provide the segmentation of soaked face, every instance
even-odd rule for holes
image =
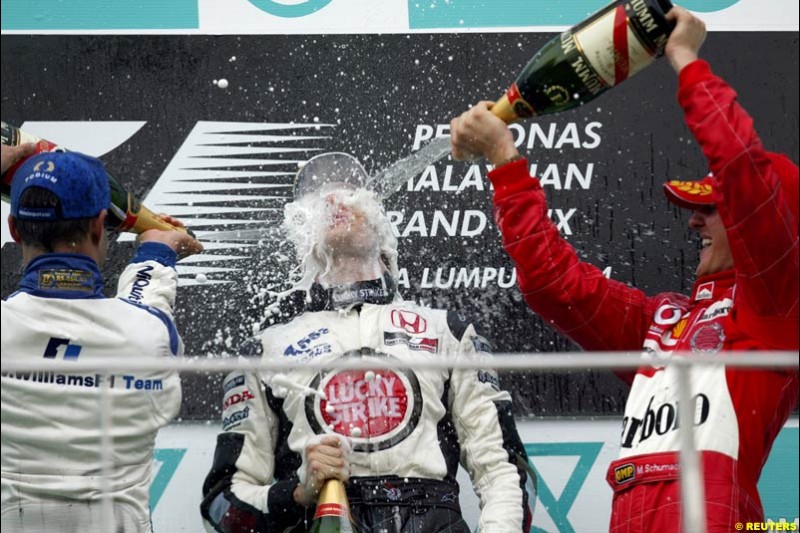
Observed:
[[[324,197],[324,225],[320,244],[333,254],[354,255],[361,256],[376,252],[378,246],[378,235],[373,223],[360,206],[358,195],[351,191],[336,191],[328,194]],[[364,198],[360,198],[362,202],[367,200]]]
[[[699,263],[696,270],[696,275],[700,277],[733,268],[734,264],[733,256],[730,249],[725,228],[718,212],[714,206],[695,209],[689,221],[689,227],[698,232],[702,245]]]
[[[312,191],[285,206],[283,226],[288,240],[294,245],[300,264],[292,276],[296,277],[293,290],[308,290],[315,281],[330,271],[334,264],[352,260],[360,265],[382,260],[394,277],[398,275],[397,256],[397,239],[392,230],[391,224],[374,192],[361,188],[349,189],[338,186],[334,189]]]

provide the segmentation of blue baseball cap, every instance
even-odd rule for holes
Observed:
[[[91,218],[96,216],[110,205],[109,177],[102,163],[96,158],[75,152],[45,152],[33,156],[24,161],[14,174],[11,189],[11,213],[16,219],[29,221],[38,220],[47,221]],[[34,187],[44,188],[54,194],[59,200],[59,207],[32,207],[20,206],[20,199],[25,191]]]

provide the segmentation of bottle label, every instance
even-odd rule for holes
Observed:
[[[522,96],[516,81],[506,90],[506,96],[516,115],[521,118],[526,118],[534,116],[535,112],[533,108]]]
[[[17,132],[17,140],[16,144],[18,145],[31,142],[34,143],[38,143],[43,140],[39,137],[18,129],[17,128],[16,134]]]
[[[339,503],[322,503],[317,505],[314,517],[315,520],[319,518],[329,516],[346,518],[348,515],[346,508]]]
[[[590,65],[572,64],[576,72],[584,81],[593,94],[600,91],[603,86],[610,87],[620,83],[644,68],[655,59],[630,26],[624,5],[618,5],[615,9],[607,12],[576,30],[572,35],[575,45],[582,53],[575,63],[583,63],[583,57]],[[588,66],[599,79],[594,83],[589,79]],[[565,40],[562,36],[562,47]],[[597,86],[595,91],[592,86]]]

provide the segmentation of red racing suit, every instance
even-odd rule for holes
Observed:
[[[798,199],[785,197],[778,176],[753,127],[752,120],[736,101],[736,93],[702,61],[695,61],[680,72],[678,95],[687,123],[702,148],[714,177],[715,202],[726,228],[735,268],[697,279],[690,297],[668,292],[651,297],[619,281],[606,279],[598,268],[580,261],[572,247],[566,243],[548,217],[545,195],[538,181],[530,176],[524,159],[501,166],[489,174],[495,189],[495,219],[502,233],[504,247],[516,264],[519,285],[529,307],[586,350],[644,350],[644,358],[667,358],[680,350],[711,355],[723,351],[758,350],[798,350],[798,226],[788,203]],[[698,367],[692,371],[691,390],[695,404],[695,432],[704,474],[708,532],[731,532],[736,522],[763,521],[763,511],[756,484],[775,438],[798,399],[798,371],[737,370],[720,367]],[[672,368],[647,365],[633,375],[623,423],[620,458],[609,466],[607,478],[614,491],[611,533],[680,531],[681,516],[679,484],[676,375]]]

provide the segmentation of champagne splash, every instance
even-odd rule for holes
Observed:
[[[227,231],[221,231],[211,232],[204,234],[199,238],[201,241],[222,242],[254,242],[271,239],[282,240],[286,237],[286,230],[280,227],[271,227],[256,227],[244,228]]]
[[[535,54],[506,93],[492,108],[492,112],[508,124],[522,118],[562,112],[584,104],[643,69],[661,55],[674,24],[666,19],[665,15],[672,7],[670,0],[644,0],[639,3],[642,9],[634,9],[628,1],[616,0],[582,22],[552,39]],[[450,138],[436,138],[422,149],[385,169],[370,179],[368,185],[383,201],[401,188],[404,183],[450,152]],[[634,36],[629,45],[620,43],[616,31],[620,27]]]
[[[285,235],[284,240],[292,244],[300,261],[299,265],[289,273],[286,280],[291,285],[287,290],[269,294],[275,301],[265,309],[265,317],[279,312],[280,302],[296,291],[306,292],[306,300],[310,302],[310,292],[313,285],[321,277],[329,273],[334,263],[333,252],[330,246],[325,245],[326,235],[337,215],[339,205],[358,211],[375,234],[376,240],[374,249],[367,252],[377,261],[383,261],[392,276],[397,278],[399,270],[397,263],[397,239],[392,232],[389,220],[374,192],[364,189],[358,189],[354,191],[341,190],[328,193],[313,193],[284,206],[284,220],[280,229]]]
[[[387,198],[399,190],[408,180],[424,171],[426,167],[438,161],[449,154],[451,150],[450,136],[435,139],[418,151],[395,163],[370,178],[366,185],[368,189],[374,190],[378,196],[382,200]]]

